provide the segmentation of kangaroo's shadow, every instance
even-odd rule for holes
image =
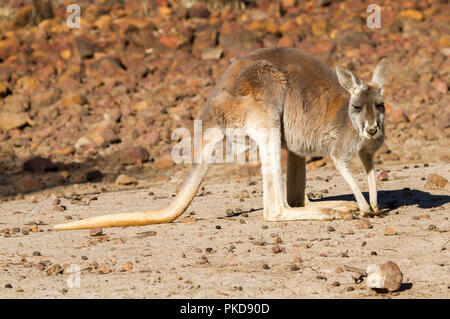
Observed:
[[[419,208],[428,209],[440,206],[450,202],[450,196],[444,195],[434,195],[423,191],[406,188],[408,189],[396,190],[382,190],[378,191],[378,201],[380,209],[385,209],[394,210],[400,207],[417,205]],[[347,194],[345,195],[331,196],[315,201],[340,200],[355,200],[353,194]],[[368,194],[366,191],[364,195],[368,201]]]

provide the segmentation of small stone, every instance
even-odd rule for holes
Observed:
[[[389,179],[389,175],[387,171],[383,170],[384,171],[381,171],[377,178],[380,181],[388,181]]]
[[[267,264],[263,264],[263,269],[267,269],[265,270],[270,269],[270,266]]]
[[[400,269],[397,264],[391,261],[385,263],[380,265],[376,264],[369,265],[366,270],[367,276],[367,286],[372,289],[377,290],[382,290],[391,292],[399,290],[402,284],[403,275]]]
[[[47,276],[56,275],[62,272],[63,270],[60,264],[51,264],[46,270]]]
[[[111,272],[111,268],[110,270],[106,265],[102,264],[98,266],[98,273],[101,274],[107,274]]]
[[[301,268],[297,267],[299,266],[295,264],[291,264],[293,265],[289,265],[291,266],[289,267],[291,271],[297,271]]]
[[[226,216],[233,216],[235,214],[234,210],[229,208],[230,209],[226,209]]]
[[[90,230],[90,236],[94,237],[97,236],[101,236],[103,235],[102,230],[102,228],[94,228]]]
[[[10,289],[13,288],[11,284],[9,283],[5,285],[5,289],[6,288]]]
[[[330,226],[328,226],[327,229],[328,232],[334,232],[335,231],[334,227]]]
[[[41,256],[41,252],[37,251],[34,251],[32,255],[35,256]]]
[[[204,60],[219,60],[221,57],[223,53],[223,51],[221,48],[217,47],[215,48],[205,48],[201,53],[201,59]]]
[[[366,240],[365,242],[364,240],[361,244],[362,247],[365,247],[367,244]]]
[[[285,249],[283,248],[278,245],[274,245],[272,248],[272,252],[275,254],[280,253]]]
[[[57,205],[59,206],[54,206],[53,209],[53,211],[60,212],[65,211],[66,209],[66,207],[61,205]]]
[[[88,257],[86,256],[82,256],[81,259],[84,260],[88,260]]]
[[[219,230],[222,228],[220,225],[216,225],[215,228]]]
[[[340,283],[336,281],[332,283],[332,286],[336,287],[340,286]]]
[[[364,218],[357,220],[356,227],[359,229],[371,229],[373,227],[369,220]]]
[[[437,174],[431,173],[433,174],[429,174],[427,178],[426,183],[424,186],[425,189],[430,190],[438,190],[442,189],[448,184],[448,180],[441,176]]]
[[[376,251],[372,251],[371,254],[373,256],[377,256],[377,252]]]
[[[428,226],[428,230],[432,231],[436,231],[437,230],[437,226],[433,224],[431,224]]]
[[[122,174],[118,176],[115,182],[116,184],[121,185],[134,185],[138,184],[138,182],[134,177]]]
[[[388,236],[397,235],[397,233],[394,229],[390,227],[386,227],[384,233],[384,235]]]
[[[133,268],[133,263],[130,261],[126,262],[122,267],[122,270],[125,271],[130,272]]]
[[[350,286],[346,288],[346,291],[351,292],[349,291],[354,291],[355,290],[354,287]]]

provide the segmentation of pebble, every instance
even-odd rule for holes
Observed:
[[[276,254],[279,253],[281,253],[284,249],[285,248],[278,246],[280,245],[274,245],[272,248],[272,252]]]
[[[98,273],[101,274],[106,274],[111,273],[111,269],[106,266],[107,265],[102,264],[98,266]]]
[[[267,269],[265,270],[270,269],[270,266],[267,264],[263,264],[263,269]]]
[[[37,251],[35,251],[31,254],[34,256],[41,256],[41,252]]]
[[[346,288],[346,291],[353,291],[356,289],[354,287],[350,286]]]
[[[97,236],[101,236],[103,235],[102,228],[94,228],[90,230],[90,236],[94,237]]]
[[[233,209],[228,208],[227,210],[226,208],[226,216],[227,216],[229,217],[234,215],[235,213]]]
[[[328,232],[334,232],[335,231],[334,227],[330,226],[328,226],[327,229]]]
[[[365,218],[362,218],[357,221],[356,226],[359,229],[369,229],[373,228],[373,227],[369,220]]]
[[[122,270],[125,271],[130,272],[133,268],[133,263],[130,261],[126,262],[122,267]]]
[[[5,289],[6,288],[10,289],[13,288],[11,284],[9,283],[5,285]]]
[[[336,281],[332,283],[332,286],[336,287],[340,286],[340,283]]]
[[[388,236],[397,235],[397,233],[394,229],[390,227],[386,227],[384,231],[384,235]]]
[[[291,267],[289,267],[291,271],[297,271],[301,268],[297,267],[299,266],[295,264],[291,265],[289,266]]]
[[[428,226],[428,230],[432,231],[436,231],[437,230],[437,226],[433,224],[431,224]]]
[[[424,189],[431,190],[438,190],[442,189],[448,184],[448,180],[445,178],[437,174],[432,173],[427,176],[427,178],[426,182],[424,186]]]
[[[115,182],[116,184],[121,185],[134,185],[138,184],[138,182],[134,177],[122,174],[118,176]]]

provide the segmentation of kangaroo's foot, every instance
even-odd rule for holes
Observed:
[[[341,205],[337,209],[331,207],[325,206],[315,206],[312,204],[311,206],[303,207],[287,207],[283,208],[279,214],[265,214],[265,220],[270,221],[283,221],[306,220],[316,220],[327,221],[337,219],[352,219],[355,217],[355,213],[358,209],[352,206],[345,207]]]

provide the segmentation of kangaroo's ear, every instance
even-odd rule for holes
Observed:
[[[388,59],[384,58],[377,65],[374,70],[372,78],[372,82],[378,85],[380,89],[382,89],[391,71],[391,65]]]
[[[343,67],[337,66],[336,68],[336,72],[339,82],[343,88],[347,90],[350,94],[355,95],[363,86],[363,82],[355,75],[349,70]]]

